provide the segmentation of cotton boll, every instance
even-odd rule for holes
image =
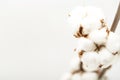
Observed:
[[[62,76],[60,80],[71,80],[72,76],[72,73],[68,73],[70,72],[66,73]]]
[[[115,56],[105,48],[103,48],[99,51],[100,63],[102,66],[102,68],[106,68],[111,65],[113,60]]]
[[[72,24],[72,25],[76,25],[80,24],[82,20],[86,15],[86,11],[84,7],[81,7],[79,6],[74,9],[69,13],[68,22]]]
[[[77,52],[81,52],[81,50],[86,51],[91,51],[95,50],[96,46],[95,46],[94,42],[86,38],[82,37],[78,39],[78,47],[76,49]]]
[[[79,59],[78,55],[74,55],[74,56],[71,61],[70,64],[70,71],[72,72],[76,70],[79,70],[80,68],[80,57]]]
[[[84,7],[79,6],[74,9],[69,13],[68,22],[72,24],[73,25],[79,25],[83,23],[84,22],[86,22],[86,20],[92,21],[90,20],[99,21],[102,19],[105,19],[104,15],[101,9],[99,8],[94,7],[90,6]],[[87,18],[89,19],[86,19]],[[84,21],[83,22],[83,20],[84,20]]]
[[[87,72],[82,75],[82,80],[98,80],[98,75],[96,73],[92,72]]]
[[[81,58],[81,60],[83,63],[83,69],[86,71],[94,71],[98,70],[100,63],[100,61],[98,53],[94,52],[85,52]]]
[[[90,39],[96,43],[96,44],[101,45],[106,44],[104,43],[108,40],[107,39],[108,34],[105,28],[102,29],[98,30],[96,30],[92,31],[89,35],[89,39]]]
[[[90,16],[94,18],[94,17],[99,20],[104,19],[105,19],[105,18],[104,14],[101,8],[91,6],[87,6],[86,9],[86,10],[88,14],[88,16]]]
[[[106,47],[111,53],[115,54],[115,53],[120,51],[120,38],[116,33],[110,32],[108,38],[106,45]]]
[[[101,24],[100,20],[95,19],[97,18],[90,17],[86,17],[88,18],[85,18],[81,24],[83,27],[83,34],[88,34],[94,30],[96,30],[100,28],[101,28]]]
[[[81,80],[82,79],[82,75],[79,73],[77,73],[73,75],[71,80]]]

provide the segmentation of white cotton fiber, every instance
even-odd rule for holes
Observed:
[[[71,11],[68,15],[68,22],[72,24],[72,25],[76,25],[81,24],[82,19],[85,17],[86,17],[86,11],[84,7],[81,7],[79,6],[77,7]]]
[[[106,44],[106,48],[111,52],[114,54],[115,54],[115,53],[120,51],[120,35],[119,37],[116,33],[110,32],[110,33],[108,37],[107,43]]]
[[[78,39],[78,45],[76,50],[78,51],[76,52],[81,52],[81,50],[86,51],[91,51],[95,50],[96,46],[95,46],[94,42],[86,38],[82,37]]]
[[[88,6],[84,7],[78,6],[76,8],[71,11],[68,15],[69,16],[68,19],[69,22],[76,25],[77,24],[81,24],[82,22],[82,20],[85,20],[83,19],[88,18],[98,20],[105,19],[104,15],[101,9],[96,7]]]
[[[100,20],[95,19],[91,17],[86,17],[88,18],[85,18],[81,24],[83,28],[83,34],[88,34],[94,30],[99,30],[97,29],[101,28],[101,24]]]
[[[114,58],[114,55],[105,48],[103,48],[99,51],[100,63],[102,66],[102,68],[106,68],[111,65]]]
[[[94,52],[87,52],[85,53],[84,53],[81,59],[81,60],[83,63],[83,68],[87,71],[96,71],[98,68],[100,64],[100,61],[98,53]]]
[[[89,35],[89,39],[90,39],[96,43],[96,44],[100,45],[104,45],[106,43],[107,39],[108,33],[107,33],[105,28],[102,29],[98,30],[96,30],[92,31]]]

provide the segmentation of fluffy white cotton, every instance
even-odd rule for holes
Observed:
[[[72,24],[72,25],[76,25],[80,24],[83,18],[86,17],[86,10],[83,8],[85,7],[81,7],[79,6],[77,7],[71,11],[68,15],[69,17],[68,18],[68,22]]]
[[[74,32],[77,32],[78,31],[80,26],[84,27],[83,28],[82,34],[85,35],[90,33],[95,30],[97,30],[101,28],[101,24],[100,20],[99,20],[92,18],[89,17],[85,18],[85,19],[81,21],[81,24],[75,25],[73,27]]]
[[[95,73],[91,72],[87,72],[82,75],[82,80],[98,80],[98,75]]]
[[[105,48],[103,48],[99,51],[100,63],[102,66],[103,64],[102,68],[106,68],[111,65],[113,60],[115,56]]]
[[[81,24],[83,28],[83,34],[88,34],[92,31],[100,28],[101,26],[101,20],[106,18],[104,16],[104,15],[101,9],[99,8],[94,7],[90,6],[82,7],[79,6],[77,7],[72,11],[69,13],[69,15],[68,22],[72,24],[74,27],[75,29],[77,27],[78,28]]]
[[[101,8],[90,6],[86,6],[85,8],[88,14],[87,15],[100,20],[101,19],[105,19],[104,13],[103,12]]]
[[[96,30],[100,28],[101,28],[101,24],[100,20],[92,18],[93,17],[88,17],[84,19],[81,24],[83,28],[83,34],[88,34],[94,30]]]
[[[82,20],[86,21],[83,19],[87,18],[91,18],[88,20],[92,19],[99,20],[104,19],[104,15],[101,9],[99,8],[94,7],[90,6],[84,7],[79,6],[77,7],[70,12],[69,15],[68,21],[73,24],[75,25],[78,24],[82,24],[83,21]]]
[[[68,73],[70,72],[66,73],[62,76],[60,80],[71,80],[72,76],[72,73]]]
[[[79,73],[77,73],[73,75],[71,79],[72,80],[82,80],[82,75]]]
[[[80,68],[80,60],[79,56],[75,54],[72,59],[70,63],[70,70],[71,72],[77,70],[81,69]]]
[[[100,64],[100,61],[98,53],[94,52],[88,52],[84,53],[81,59],[82,63],[83,61],[83,66],[84,70],[89,71],[96,71],[98,68]]]
[[[108,37],[107,44],[106,42],[106,47],[110,52],[115,53],[120,51],[120,38],[116,33],[110,32],[109,36]]]
[[[91,51],[95,50],[96,46],[95,46],[94,42],[86,38],[82,37],[78,39],[78,45],[76,50],[77,52],[81,52],[81,50],[87,51]]]
[[[108,33],[107,33],[105,28],[102,29],[98,30],[96,30],[92,31],[89,35],[89,38],[97,44],[99,45],[103,44],[101,45],[105,44],[105,43],[107,39]]]

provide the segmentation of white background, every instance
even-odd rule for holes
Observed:
[[[72,33],[72,29],[70,25],[68,25],[67,21],[66,21],[68,13],[71,10],[76,6],[80,5],[81,6],[93,5],[94,6],[101,7],[105,13],[108,24],[110,26],[116,11],[119,0],[0,0],[0,80],[59,80],[63,73],[67,71],[67,69],[69,66],[69,62],[71,59],[73,55],[73,50],[75,46],[74,37],[73,39]],[[112,73],[111,79],[116,80],[120,80],[119,74],[120,74],[119,64],[118,64]],[[117,34],[118,32],[120,35],[120,25],[117,30]]]

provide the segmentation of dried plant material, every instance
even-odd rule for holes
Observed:
[[[68,15],[69,17],[68,21],[72,24],[75,29],[75,33],[73,34],[78,41],[78,46],[73,50],[78,54],[74,54],[77,55],[72,59],[70,67],[70,71],[63,80],[106,80],[107,78],[105,75],[105,73],[111,68],[111,64],[112,66],[115,59],[117,55],[118,56],[120,52],[120,37],[116,34],[112,32],[108,29],[107,23],[105,22],[105,18],[103,12],[98,8],[89,6],[87,7],[78,7],[76,8]],[[116,25],[110,29],[113,31],[115,30],[116,26],[117,23],[112,23]],[[117,14],[118,17],[120,16],[120,15]],[[120,10],[118,10],[118,11],[119,14]],[[119,7],[118,9],[120,8],[120,4]],[[118,18],[117,19],[118,22]]]

